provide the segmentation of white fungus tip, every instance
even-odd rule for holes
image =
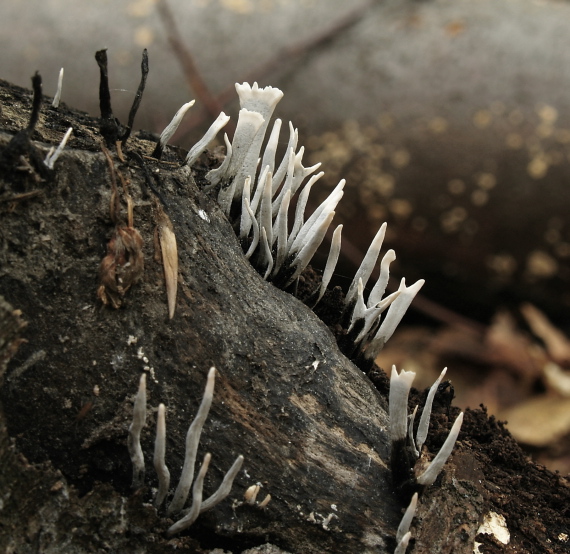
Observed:
[[[166,145],[178,128],[187,111],[195,104],[195,100],[186,103],[178,110],[174,116],[171,121],[163,131],[160,136],[159,142],[162,147]]]
[[[391,373],[389,397],[389,410],[390,432],[392,442],[405,439],[407,435],[407,405],[409,392],[416,374],[414,372],[402,370],[400,374],[398,374],[395,364]]]
[[[53,100],[52,105],[54,108],[58,108],[61,98],[62,90],[62,86],[64,74],[64,68],[61,68],[59,73],[56,93]]]
[[[206,132],[201,140],[192,147],[188,153],[184,162],[187,166],[192,166],[202,153],[206,150],[209,145],[215,138],[219,132],[230,120],[230,116],[228,116],[222,111]]]
[[[440,450],[424,472],[417,479],[417,483],[421,485],[430,485],[434,483],[441,470],[445,464],[452,451],[461,428],[464,414],[462,411],[454,422],[449,434]]]
[[[405,554],[408,545],[411,538],[411,533],[407,532],[402,539],[398,544],[394,552],[394,554]]]
[[[421,452],[421,449],[428,435],[429,424],[432,408],[434,398],[440,384],[447,371],[447,367],[445,367],[438,378],[431,387],[428,393],[422,414],[420,420],[416,437],[417,450]]]
[[[409,532],[409,529],[415,513],[417,505],[418,497],[417,491],[412,497],[411,501],[406,510],[397,530],[396,536],[396,540],[399,544]]]

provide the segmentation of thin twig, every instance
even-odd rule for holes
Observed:
[[[206,83],[201,74],[198,70],[193,57],[183,41],[170,8],[166,0],[159,0],[157,3],[157,10],[167,33],[167,38],[170,46],[180,64],[189,87],[195,94],[199,101],[206,109],[210,116],[216,118],[222,110],[222,106],[218,100],[210,91]]]
[[[206,112],[197,112],[182,125],[179,130],[181,139],[185,138],[190,131],[205,121],[207,115],[216,117],[226,104],[233,100],[235,95],[235,88],[233,84],[216,96],[210,92],[200,74],[187,47],[183,43],[167,0],[158,0],[157,7],[166,31],[171,48],[179,60],[189,85],[200,101],[206,108]],[[361,20],[372,6],[378,2],[372,0],[356,8],[319,33],[314,33],[308,39],[302,40],[281,50],[274,57],[253,69],[239,81],[245,82],[260,81],[268,75],[281,69],[337,39],[341,34],[349,29]],[[233,130],[230,124],[226,129],[231,137]]]

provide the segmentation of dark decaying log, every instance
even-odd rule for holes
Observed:
[[[0,169],[1,250],[0,291],[12,307],[2,307],[0,348],[13,346],[15,331],[23,339],[4,376],[0,395],[5,419],[0,422],[0,549],[18,552],[200,552],[222,547],[235,553],[271,542],[290,552],[393,552],[395,531],[410,495],[394,490],[388,468],[387,401],[366,376],[339,352],[332,333],[303,303],[262,280],[245,259],[229,223],[172,150],[161,163],[143,157],[154,149],[154,142],[131,137],[125,163],[113,152],[114,165],[128,184],[117,189],[123,209],[116,225],[110,220],[111,180],[95,120],[63,108],[55,112],[45,101],[33,141],[42,156],[71,124],[75,134],[53,171],[44,176],[28,157],[3,157]],[[175,485],[182,467],[185,434],[202,396],[208,367],[219,369],[213,405],[203,433],[198,456],[213,453],[205,489],[212,492],[239,453],[246,459],[229,498],[200,517],[187,533],[168,539],[164,531],[174,522],[150,506],[155,479],[151,466],[156,408],[161,401],[167,406],[167,460]],[[478,445],[487,439],[466,433],[441,478],[421,495],[419,512],[413,526],[412,552],[470,552],[482,518],[497,502],[502,484],[488,482]],[[100,264],[118,230],[126,226],[126,192],[134,200],[134,227],[143,239],[144,274],[125,293],[119,292],[120,309],[103,306],[98,296]],[[125,443],[138,379],[147,370],[150,416],[142,435],[149,486],[133,493],[130,489],[132,469]],[[178,293],[174,318],[169,319],[157,227],[167,214],[177,238],[179,260]],[[14,132],[27,126],[30,94],[2,83],[2,125],[0,148],[4,151]],[[245,489],[258,481],[272,498],[265,509],[242,504]],[[538,548],[548,542],[555,553],[554,526],[547,523],[532,539]],[[443,407],[436,417],[435,450],[440,446],[450,425]],[[487,435],[494,433],[520,454],[510,438],[497,427],[487,423]],[[549,477],[561,503],[568,489],[562,480]],[[522,530],[515,547],[528,540],[521,519],[511,522]],[[22,331],[16,308],[28,325]],[[481,417],[471,411],[471,425]]]

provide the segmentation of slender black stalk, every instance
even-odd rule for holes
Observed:
[[[36,72],[32,78],[33,98],[32,105],[32,111],[30,116],[30,120],[28,125],[27,130],[30,135],[34,129],[38,121],[41,107],[42,99],[42,79],[40,74],[36,70]]]
[[[130,136],[133,126],[135,117],[140,105],[146,84],[147,77],[149,72],[148,53],[146,47],[143,51],[141,65],[141,80],[130,111],[129,113],[127,127],[121,138],[123,145],[125,144]]]
[[[101,115],[100,131],[106,142],[109,147],[113,146],[119,138],[119,127],[117,122],[113,115],[111,104],[111,99],[108,76],[108,65],[106,49],[96,51],[95,58],[100,69],[99,99]]]
[[[49,177],[49,172],[47,167],[43,161],[43,156],[31,141],[31,137],[38,122],[42,103],[42,77],[37,71],[32,78],[33,97],[32,102],[32,108],[28,125],[23,129],[15,134],[0,154],[0,167],[8,175],[13,172],[18,171],[20,166],[28,164],[37,173],[34,177],[36,186],[40,179],[45,179]],[[3,184],[0,187],[0,194],[4,191],[8,184]],[[18,195],[26,191],[20,190],[14,190]]]

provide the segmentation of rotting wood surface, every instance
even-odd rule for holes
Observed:
[[[395,531],[407,500],[393,491],[387,464],[388,456],[386,401],[364,374],[341,355],[328,328],[303,303],[263,281],[245,260],[232,229],[213,200],[201,191],[187,170],[178,168],[176,151],[162,164],[145,159],[146,175],[133,151],[148,156],[155,143],[132,138],[123,164],[114,156],[114,165],[129,182],[128,191],[134,202],[134,226],[143,238],[144,274],[124,295],[120,310],[102,306],[97,297],[100,263],[116,228],[109,215],[111,188],[108,166],[100,147],[96,121],[62,108],[55,112],[45,105],[33,139],[42,153],[72,125],[76,131],[54,172],[44,180],[33,170],[2,166],[2,239],[0,291],[27,323],[20,346],[4,377],[1,399],[7,426],[0,434],[0,488],[4,504],[0,517],[0,547],[19,552],[85,552],[99,550],[130,552],[199,552],[221,547],[236,552],[270,542],[290,552],[392,552]],[[213,458],[205,489],[212,492],[239,453],[247,459],[228,499],[202,516],[185,535],[168,540],[164,533],[172,521],[155,513],[150,489],[130,492],[131,468],[125,443],[140,372],[148,371],[150,417],[142,436],[149,485],[156,485],[151,466],[155,411],[160,401],[167,405],[167,461],[176,484],[182,462],[184,437],[201,398],[209,366],[219,369],[212,409],[203,433],[198,458],[211,451]],[[436,486],[428,489],[413,529],[418,542],[411,552],[426,552],[436,543],[440,552],[471,552],[479,524],[490,503],[489,487],[481,486],[482,470],[468,447],[460,446],[453,460]],[[175,316],[169,321],[163,270],[155,237],[159,219],[155,202],[160,202],[176,233],[179,258],[179,282]],[[30,102],[29,93],[2,83],[2,150],[13,133],[26,126]],[[273,498],[266,509],[240,504],[245,489],[258,481]]]

